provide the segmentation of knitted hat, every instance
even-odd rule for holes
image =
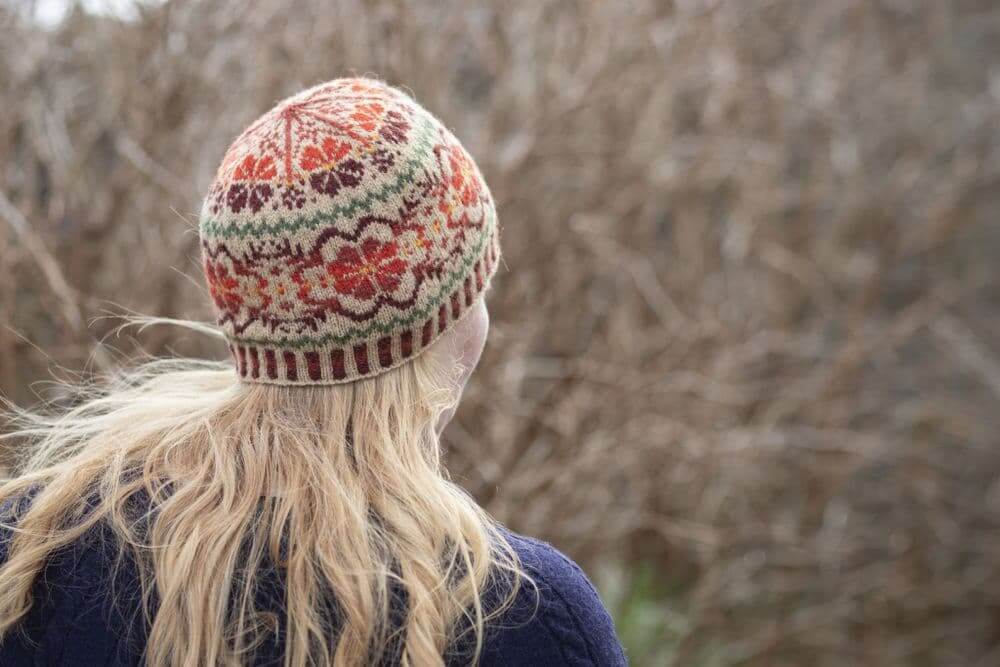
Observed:
[[[458,141],[441,123],[406,94],[373,79],[336,79],[286,99],[249,126],[229,148],[203,205],[200,227],[204,269],[218,317],[243,381],[290,385],[334,384],[378,374],[417,356],[461,317],[487,288],[499,258],[498,229],[493,201],[479,170]]]

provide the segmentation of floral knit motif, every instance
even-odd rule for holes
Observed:
[[[449,328],[487,287],[499,259],[498,229],[493,201],[476,165],[451,133],[406,94],[371,79],[337,79],[288,98],[248,127],[229,148],[206,198],[200,219],[203,262],[210,293],[243,380],[283,384],[325,384],[357,380],[406,362]]]

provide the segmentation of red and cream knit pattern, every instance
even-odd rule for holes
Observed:
[[[493,201],[478,168],[454,136],[407,94],[372,79],[337,79],[288,98],[250,125],[229,148],[203,205],[200,227],[203,262],[209,289],[242,380],[278,384],[334,384],[371,376],[408,361],[450,328],[487,288],[499,258],[498,226]]]

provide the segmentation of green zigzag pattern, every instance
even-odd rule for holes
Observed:
[[[297,349],[324,349],[331,343],[340,346],[356,340],[367,339],[374,333],[386,334],[411,325],[418,320],[425,319],[449,296],[459,281],[465,278],[470,267],[478,260],[485,245],[492,236],[495,228],[495,219],[491,223],[482,235],[477,245],[466,255],[462,257],[460,267],[447,275],[445,283],[426,308],[416,310],[407,317],[394,317],[387,323],[376,323],[366,328],[356,328],[343,335],[328,334],[318,337],[310,336],[294,339],[286,339],[279,341],[231,337],[231,341],[238,344],[260,347],[291,347]]]
[[[415,155],[406,161],[404,167],[395,182],[386,184],[381,188],[364,196],[353,199],[350,203],[307,217],[294,218],[289,220],[282,219],[275,223],[257,223],[224,225],[216,219],[207,218],[202,224],[202,235],[214,239],[225,239],[255,237],[293,233],[303,228],[312,229],[334,223],[340,218],[368,212],[376,202],[382,203],[391,196],[399,193],[407,184],[411,183],[416,173],[423,164],[431,148],[431,138],[433,134],[433,126],[430,119],[424,119],[421,134],[415,146]]]

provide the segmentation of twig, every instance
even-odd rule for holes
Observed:
[[[42,271],[52,291],[58,298],[62,306],[62,314],[75,332],[80,332],[83,322],[80,310],[75,297],[75,292],[68,284],[56,260],[36,233],[32,231],[30,224],[23,214],[17,209],[2,191],[0,191],[0,215],[9,225]]]

